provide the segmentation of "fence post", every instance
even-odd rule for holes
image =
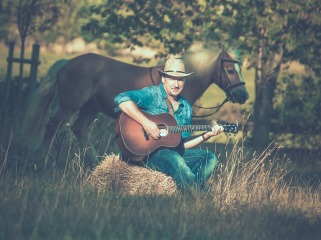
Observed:
[[[38,65],[40,64],[39,57],[39,51],[40,47],[39,44],[33,44],[32,49],[32,54],[30,66],[29,87],[29,95],[35,89],[36,85],[37,77],[37,73]]]
[[[10,78],[11,80],[12,68],[12,61],[14,54],[14,47],[15,43],[14,42],[10,42],[9,44],[9,48],[7,60],[8,63],[7,68],[7,72],[6,79],[8,82]]]
[[[6,107],[7,103],[7,100],[9,95],[11,82],[12,70],[13,61],[12,60],[14,56],[14,47],[15,43],[14,42],[10,42],[9,44],[9,48],[7,60],[7,72],[5,80],[5,84],[4,91],[5,91],[3,95],[4,97],[4,104]]]
[[[3,100],[0,104],[0,114],[1,112],[0,118],[0,122],[2,126],[3,132],[1,133],[0,140],[3,143],[9,139],[6,139],[10,131],[8,127],[8,121],[7,117],[8,107],[8,102],[11,86],[12,65],[12,61],[14,54],[14,47],[15,43],[14,42],[10,42],[9,44],[9,48],[7,60],[7,72],[3,88],[2,87],[3,94],[2,92]]]

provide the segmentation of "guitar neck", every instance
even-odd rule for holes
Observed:
[[[170,133],[178,133],[187,132],[204,131],[211,131],[211,130],[213,126],[211,125],[190,125],[186,126],[169,126],[169,129],[168,129]]]

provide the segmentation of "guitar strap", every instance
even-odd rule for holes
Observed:
[[[166,103],[168,108],[171,115],[174,116],[173,109],[167,96],[166,101]]]

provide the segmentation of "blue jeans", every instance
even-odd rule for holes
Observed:
[[[153,153],[148,159],[146,165],[150,168],[164,173],[172,177],[176,183],[178,188],[183,191],[189,189],[196,187],[196,188],[203,189],[205,182],[210,176],[214,169],[217,164],[218,160],[214,153],[210,151],[206,150],[196,149],[160,149]]]

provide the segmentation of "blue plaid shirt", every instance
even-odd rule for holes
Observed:
[[[146,87],[142,89],[125,92],[119,94],[115,97],[114,102],[116,104],[115,111],[116,112],[120,111],[118,105],[123,102],[127,101],[131,101],[135,102],[138,107],[148,113],[154,115],[162,113],[170,113],[166,103],[167,94],[164,88],[163,83],[161,83],[157,86],[152,86]],[[178,100],[179,105],[178,108],[174,113],[174,116],[179,126],[187,125],[191,125],[192,119],[192,108],[186,99],[179,95]],[[190,136],[190,132],[182,132],[182,138],[186,138]]]

